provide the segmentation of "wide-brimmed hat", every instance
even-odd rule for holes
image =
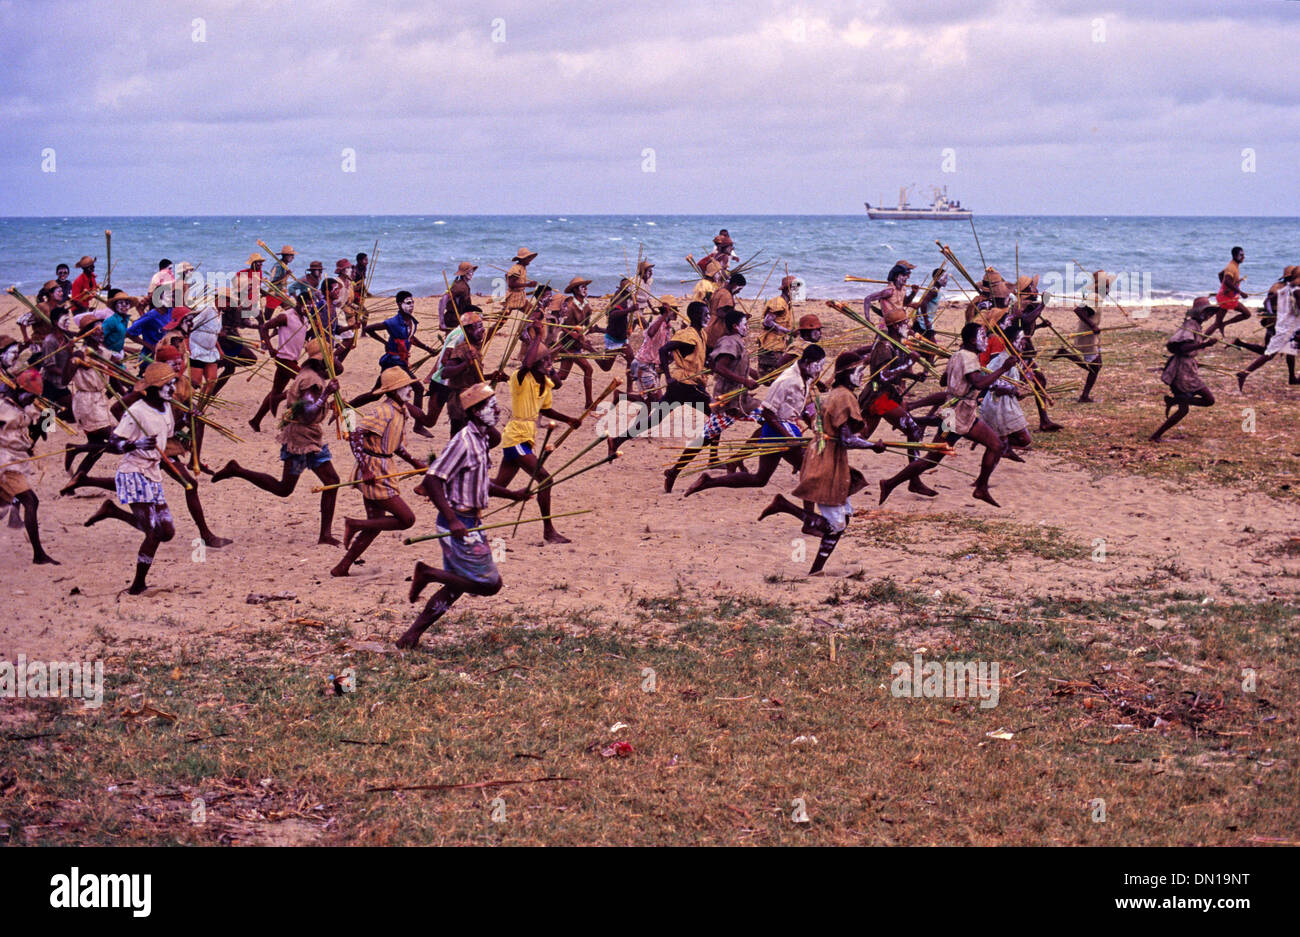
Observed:
[[[336,272],[340,272],[350,267],[354,266],[353,262],[346,259],[347,258],[342,258],[336,261],[335,270]]]
[[[106,302],[110,307],[115,303],[121,301],[125,301],[135,305],[136,299],[120,289],[114,288],[109,291]]]
[[[990,286],[995,283],[1004,282],[1002,275],[994,267],[987,267],[983,278],[983,282]]]
[[[84,254],[81,259],[77,261],[74,266],[80,269],[85,269],[86,267],[93,266],[96,262],[96,258]]]
[[[838,354],[835,360],[834,370],[837,375],[852,370],[864,360],[864,356],[855,352],[849,351]]]
[[[413,383],[417,380],[399,367],[388,367],[381,372],[378,390],[379,393],[390,393]]]
[[[593,282],[589,279],[575,276],[564,289],[564,293],[574,294],[577,288],[589,285]]]
[[[479,268],[475,265],[467,261],[463,261],[458,264],[456,275],[458,276],[465,276],[471,274]]]
[[[713,238],[713,243],[720,248],[734,246],[734,241],[729,235],[719,234]]]
[[[495,395],[491,385],[484,383],[478,383],[462,391],[458,397],[462,408],[467,411]]]
[[[1039,274],[1032,277],[1026,276],[1019,277],[1016,283],[1016,293],[1022,293],[1027,292],[1038,293],[1038,288]]]
[[[638,275],[643,274],[648,271],[653,270],[655,263],[649,260],[638,261],[637,270]]]
[[[822,324],[818,316],[814,314],[805,314],[799,319],[798,326],[798,330],[810,330],[822,328]]]
[[[1289,280],[1295,278],[1300,271],[1300,265],[1293,265],[1285,268],[1282,277],[1283,280]]]
[[[318,260],[310,262],[308,269],[310,270],[319,269],[323,270],[323,263]]]
[[[47,292],[57,288],[62,288],[62,285],[56,280],[47,280],[42,286],[40,292]]]
[[[251,266],[253,263],[264,262],[264,257],[258,253],[250,253],[246,262]]]
[[[296,255],[296,252],[292,246],[285,244],[281,249],[279,253],[282,255],[289,254]]]
[[[679,309],[679,300],[674,296],[665,294],[657,300],[658,307],[662,308],[666,307],[675,310],[675,311]]]
[[[794,286],[797,281],[796,276],[787,275],[781,280],[780,289],[782,291],[788,291]]]
[[[142,388],[161,387],[178,378],[176,371],[167,363],[160,361],[155,361],[146,368],[137,386]]]
[[[517,252],[514,259],[525,262],[529,261],[539,255],[536,252],[524,247],[521,247]]]

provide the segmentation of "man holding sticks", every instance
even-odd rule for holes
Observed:
[[[538,501],[543,518],[543,536],[547,543],[564,544],[572,541],[558,533],[551,519],[551,476],[541,465],[546,451],[536,452],[536,428],[539,415],[565,423],[576,430],[581,424],[581,418],[567,416],[553,408],[552,390],[558,385],[551,375],[550,362],[552,354],[539,333],[525,350],[524,364],[509,378],[508,385],[511,396],[511,417],[499,439],[503,450],[502,461],[494,482],[497,487],[505,489],[521,467],[530,474],[530,485],[539,482]]]
[[[501,580],[487,539],[479,529],[480,516],[491,495],[521,501],[530,497],[526,492],[507,489],[490,480],[490,449],[503,440],[496,428],[501,416],[491,385],[479,383],[461,392],[459,404],[469,418],[465,426],[453,436],[444,450],[430,466],[418,490],[429,498],[438,509],[436,524],[443,553],[443,570],[436,569],[422,562],[415,563],[408,598],[411,603],[418,600],[424,588],[433,581],[443,586],[431,597],[408,630],[395,642],[401,649],[414,649],[425,631],[441,618],[463,594],[490,596],[501,590]]]
[[[1150,442],[1160,442],[1163,435],[1190,413],[1190,407],[1209,407],[1214,405],[1215,398],[1201,376],[1195,356],[1198,352],[1214,344],[1218,341],[1201,330],[1214,308],[1207,297],[1197,297],[1180,327],[1165,345],[1170,354],[1161,373],[1161,380],[1170,387],[1171,395],[1165,395],[1166,419],[1150,438]]]
[[[1080,331],[1071,336],[1071,348],[1061,347],[1053,354],[1052,359],[1064,358],[1075,363],[1087,372],[1079,403],[1092,403],[1091,391],[1096,382],[1102,367],[1100,336],[1102,329],[1101,305],[1116,277],[1099,269],[1090,275],[1088,287],[1084,291],[1082,303],[1074,309],[1081,327]]]
[[[332,535],[332,524],[340,480],[331,460],[331,454],[323,438],[323,424],[330,407],[330,398],[338,389],[338,380],[328,378],[324,362],[324,353],[320,340],[312,339],[305,344],[306,360],[286,390],[286,410],[278,438],[281,445],[282,474],[278,480],[267,474],[246,469],[233,459],[211,476],[213,484],[229,478],[241,478],[277,497],[286,498],[293,493],[304,470],[310,469],[325,486],[320,498],[320,524],[318,544],[339,545],[340,541]]]
[[[61,565],[44,550],[40,540],[37,514],[39,501],[27,478],[36,440],[44,436],[44,427],[47,423],[36,400],[42,396],[43,386],[40,372],[33,367],[20,372],[12,384],[7,380],[0,384],[0,506],[11,509],[11,526],[18,526],[20,512],[33,553],[33,565]]]
[[[865,363],[857,352],[845,352],[837,355],[831,391],[808,405],[806,416],[814,435],[804,450],[799,483],[793,491],[793,495],[816,505],[816,512],[795,505],[779,493],[759,515],[760,520],[780,512],[801,519],[805,531],[822,535],[809,576],[820,575],[842,535],[853,512],[850,496],[866,485],[865,477],[849,466],[848,453],[849,449],[865,449],[877,452],[887,451],[882,443],[869,441],[861,436],[862,418],[855,391],[862,378]]]
[[[273,364],[272,387],[249,422],[249,426],[256,432],[260,432],[261,422],[268,413],[273,415],[284,398],[284,392],[290,381],[299,372],[298,360],[308,336],[309,326],[304,310],[307,300],[301,293],[297,298],[285,299],[275,310],[274,314],[265,323],[258,323],[263,348],[270,356],[269,361]],[[277,347],[272,349],[270,334],[271,329],[277,329]]]
[[[414,467],[424,470],[426,463],[412,456],[403,446],[407,415],[419,414],[411,404],[412,394],[410,386],[415,380],[399,368],[390,368],[381,373],[379,390],[384,396],[348,436],[357,465],[352,481],[358,481],[367,516],[363,521],[345,517],[344,536],[345,555],[329,573],[336,577],[347,576],[351,567],[383,530],[408,530],[414,523],[414,515],[402,498],[393,480],[393,456],[398,456]]]
[[[963,436],[985,447],[980,472],[974,485],[973,497],[998,507],[988,488],[989,480],[1005,448],[997,434],[979,419],[977,398],[1017,363],[1015,355],[1009,355],[998,369],[990,373],[981,370],[977,340],[981,325],[973,320],[964,325],[961,334],[962,347],[949,360],[945,374],[947,392],[956,405],[945,417],[938,437],[950,445]],[[880,481],[880,504],[884,503],[895,488],[905,482],[909,483],[940,462],[947,452],[935,450],[912,462],[894,476]]]
[[[1270,319],[1271,323],[1266,334],[1266,343],[1255,360],[1236,375],[1239,391],[1243,393],[1245,382],[1249,375],[1280,353],[1285,354],[1289,375],[1289,385],[1300,384],[1295,372],[1296,356],[1300,351],[1300,306],[1297,302],[1295,283],[1300,277],[1300,266],[1289,266],[1284,269],[1282,277],[1271,286],[1264,300],[1264,310],[1260,320]]]
[[[758,470],[752,473],[739,468],[717,476],[703,473],[686,492],[687,496],[712,488],[754,488],[766,485],[782,461],[787,461],[796,472],[801,469],[803,457],[802,447],[806,440],[797,421],[802,419],[809,395],[823,367],[825,352],[820,345],[812,344],[805,347],[796,365],[784,369],[773,383],[759,407],[762,423],[758,433],[740,447],[737,454],[742,457],[752,454],[758,455]],[[805,502],[805,511],[812,511],[811,502]]]

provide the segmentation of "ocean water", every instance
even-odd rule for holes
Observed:
[[[461,259],[480,264],[474,292],[490,292],[521,245],[540,252],[530,269],[536,279],[560,289],[576,274],[592,278],[594,292],[611,292],[642,255],[656,261],[655,292],[684,293],[694,278],[684,256],[703,257],[720,227],[729,229],[741,261],[757,255],[744,296],[753,297],[770,274],[764,295],[772,295],[787,270],[804,281],[809,298],[854,298],[876,287],[844,282],[844,274],[883,278],[894,261],[905,258],[916,265],[912,281],[923,281],[940,261],[936,239],[950,245],[963,265],[978,278],[983,259],[1010,279],[1019,271],[1062,284],[1053,291],[1067,294],[1079,266],[1124,274],[1120,293],[1133,305],[1186,299],[1217,290],[1217,275],[1235,244],[1246,249],[1246,290],[1257,298],[1287,265],[1300,263],[1300,219],[1275,217],[977,216],[973,227],[966,221],[872,221],[862,215],[807,216],[597,215],[545,216],[415,216],[65,217],[0,219],[0,282],[33,294],[61,262],[72,263],[85,253],[99,257],[98,276],[104,278],[104,229],[113,230],[113,285],[141,293],[162,257],[194,263],[202,274],[216,281],[241,268],[260,237],[276,250],[287,242],[298,250],[293,272],[302,275],[311,261],[320,259],[329,273],[338,259],[378,249],[372,289],[380,294],[406,289],[423,296],[443,291],[443,271],[450,277]],[[953,280],[949,295],[960,295]]]

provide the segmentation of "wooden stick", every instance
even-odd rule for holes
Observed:
[[[427,471],[426,469],[412,468],[367,479],[363,478],[334,484],[313,487],[310,492],[315,493],[363,484],[370,482],[398,478],[402,478]]]
[[[531,518],[518,523],[528,523],[551,520],[557,518],[592,513],[595,509],[585,509],[574,511],[548,515],[537,518]],[[433,539],[441,539],[451,536],[451,531],[417,536],[404,539],[403,544],[409,545]],[[468,529],[466,533],[470,533],[504,527],[517,523],[513,521],[506,521],[487,525],[481,525]]]
[[[516,528],[511,532],[512,539],[515,534],[526,505],[528,496],[542,471],[543,464],[550,452],[549,441],[556,424],[555,420],[549,420],[545,436],[533,471],[525,488],[525,498],[521,500],[519,513],[516,518]]]

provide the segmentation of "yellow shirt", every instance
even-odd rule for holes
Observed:
[[[511,376],[508,382],[511,399],[512,417],[504,429],[500,443],[503,448],[535,442],[537,420],[542,410],[553,407],[553,381],[548,377],[544,378],[544,386],[540,388],[536,379],[531,372],[524,371],[522,381],[518,372]]]
[[[678,350],[672,353],[669,363],[669,378],[684,383],[704,384],[705,345],[698,331],[692,327],[685,327],[670,337],[670,341],[691,344],[695,349],[688,355],[684,356]]]
[[[766,305],[764,319],[770,314],[778,326],[788,329],[793,329],[794,322],[791,307],[784,297],[776,297],[769,300]],[[759,342],[759,350],[765,352],[784,352],[789,342],[790,333],[782,333],[773,329],[764,329]]]

